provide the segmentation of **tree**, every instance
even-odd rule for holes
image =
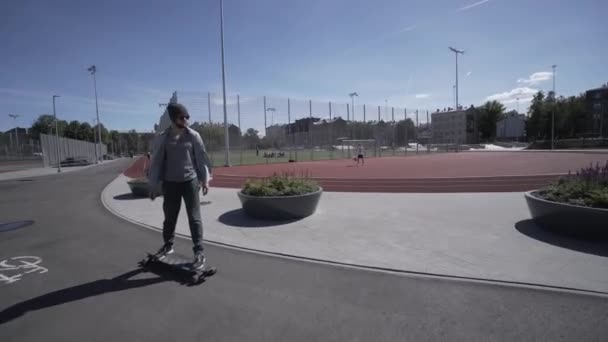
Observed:
[[[258,131],[252,128],[248,128],[243,137],[243,144],[245,148],[249,149],[253,149],[258,145],[261,143],[260,139],[258,135]]]
[[[73,121],[72,121],[67,125],[63,135],[68,138],[75,139],[79,139],[80,122],[75,120]]]
[[[504,114],[505,108],[503,104],[497,101],[488,101],[481,107],[479,111],[478,124],[478,129],[481,136],[482,140],[489,141],[493,141],[496,136],[496,125],[498,121],[504,118]]]
[[[94,138],[94,134],[93,129],[89,123],[87,122],[83,122],[80,124],[80,128],[78,132],[78,139],[80,140],[92,142],[94,141],[93,136]]]
[[[51,130],[51,126],[54,131],[55,125],[55,120],[53,115],[46,114],[42,114],[36,119],[32,125],[31,130],[32,137],[37,140],[41,139],[40,138],[40,134],[50,134]]]

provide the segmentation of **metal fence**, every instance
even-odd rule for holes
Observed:
[[[97,145],[91,142],[83,141],[60,137],[58,139],[55,135],[40,134],[40,143],[42,150],[43,161],[45,167],[57,166],[59,162],[64,162],[68,158],[86,160],[90,163],[94,163],[98,158],[100,159],[107,154],[107,147],[105,144]]]
[[[24,142],[20,140],[18,144],[13,141],[0,141],[0,161],[17,160],[31,160],[40,159],[41,154],[42,150],[41,149],[40,142],[35,140],[27,140]]]
[[[443,150],[428,143],[431,127],[426,110],[385,105],[360,104],[355,100],[354,109],[349,98],[342,102],[330,101],[318,101],[268,96],[247,96],[231,95],[226,98],[229,139],[230,162],[232,165],[280,162],[350,158],[350,154],[341,152],[345,150],[341,140],[366,140],[373,139],[376,143],[372,151],[366,147],[365,155],[369,157],[395,156]],[[194,92],[180,92],[177,100],[188,108],[191,116],[191,122],[201,133],[214,164],[218,166],[225,164],[225,153],[223,104],[221,94]],[[249,128],[258,132],[260,139],[255,138]]]

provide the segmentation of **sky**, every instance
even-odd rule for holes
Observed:
[[[553,82],[552,65],[557,64],[555,78],[557,95],[575,95],[608,82],[607,46],[608,26],[605,20],[608,4],[605,0],[556,1],[502,0],[224,0],[225,65],[228,121],[235,124],[239,122],[236,95],[240,97],[240,118],[243,129],[253,127],[262,132],[264,125],[263,95],[276,112],[268,112],[266,124],[286,122],[309,115],[328,117],[330,100],[333,114],[346,117],[346,104],[352,102],[349,93],[356,92],[354,118],[361,121],[364,103],[367,117],[389,119],[395,106],[395,118],[414,117],[417,109],[421,113],[454,105],[455,59],[448,45],[467,51],[459,59],[459,102],[463,105],[480,105],[489,100],[501,101],[510,109],[525,111],[533,94],[539,90],[550,91]],[[52,95],[57,94],[56,112],[59,119],[93,122],[96,115],[93,79],[86,69],[95,63],[100,120],[109,129],[151,131],[164,110],[158,103],[166,103],[174,91],[189,110],[193,121],[209,121],[207,94],[211,92],[211,121],[223,121],[220,43],[220,0],[147,0],[115,1],[22,0],[0,2],[0,131],[28,126],[41,114],[53,113]],[[7,114],[19,114],[15,121]]]

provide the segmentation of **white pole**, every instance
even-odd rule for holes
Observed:
[[[222,76],[223,98],[223,111],[224,117],[225,139],[225,166],[230,167],[229,139],[229,131],[227,118],[226,95],[225,69],[224,46],[224,35],[223,12],[223,0],[220,0],[220,11],[221,33],[221,64]]]
[[[459,108],[459,91],[458,72],[458,54],[457,52],[455,53],[456,59],[456,106],[455,110],[457,111]]]
[[[61,96],[55,95],[54,94],[52,98],[53,102],[53,113],[55,122],[56,136],[56,148],[57,168],[57,172],[59,173],[61,172],[61,168],[60,163],[61,162],[60,158],[59,145],[58,128],[58,124],[56,115],[55,100],[56,98]]]
[[[21,157],[20,144],[19,146],[18,132],[19,130],[16,121],[16,119],[20,116],[16,114],[9,114],[9,117],[13,118],[15,122],[15,133],[17,152],[18,156]],[[12,138],[11,141],[12,143]]]
[[[555,109],[556,103],[555,82],[555,73],[556,65],[552,65],[553,73],[553,101],[552,115],[551,128],[551,150],[555,149],[554,148],[554,143],[555,123]]]

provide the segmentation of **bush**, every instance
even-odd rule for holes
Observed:
[[[248,180],[245,184],[242,190],[243,194],[251,196],[263,197],[286,196],[302,195],[315,192],[320,188],[317,183],[309,179],[309,175],[308,172],[304,173],[299,177],[295,176],[295,172],[290,173],[284,173],[281,175],[274,174],[270,177],[258,180]]]
[[[600,167],[598,162],[595,167],[592,165],[579,171],[574,175],[570,173],[565,177],[561,178],[555,183],[540,191],[539,196],[547,200],[568,204],[608,209],[608,160],[604,166]]]

